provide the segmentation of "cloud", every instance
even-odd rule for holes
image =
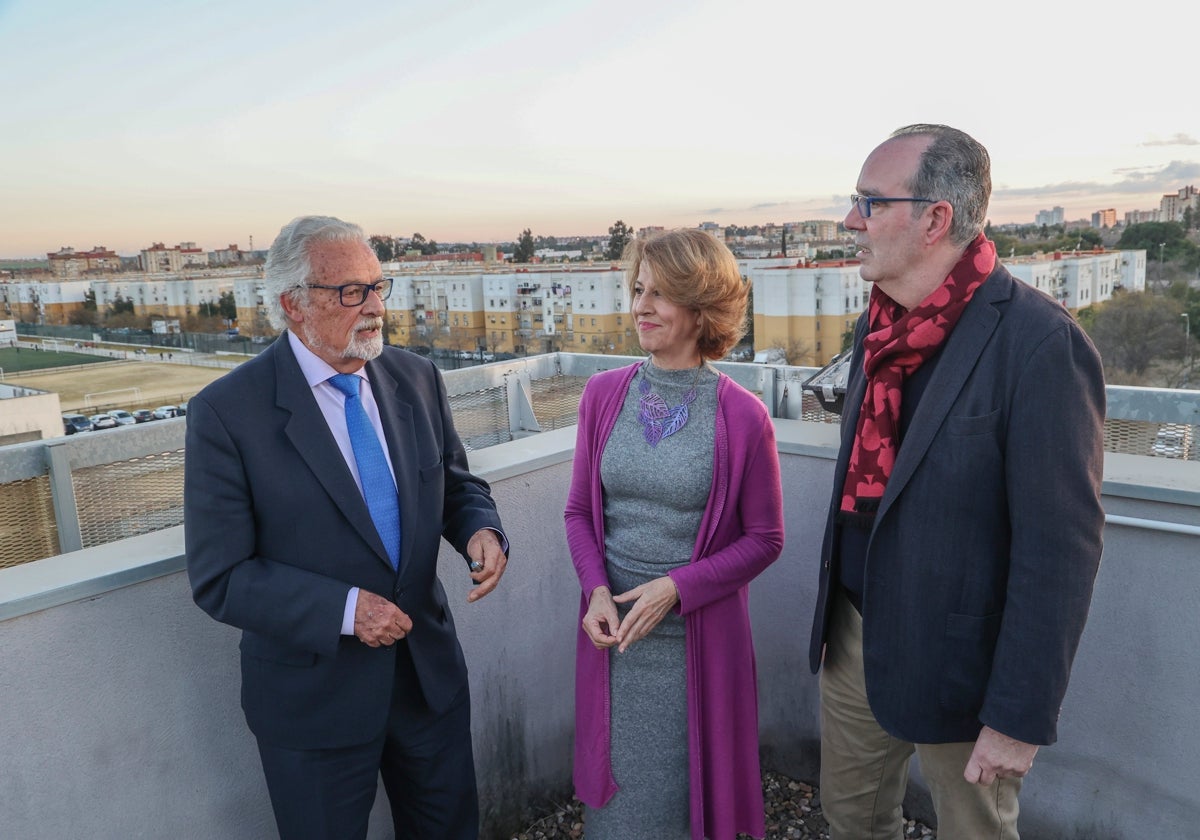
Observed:
[[[1139,145],[1146,147],[1177,146],[1195,146],[1200,145],[1200,140],[1184,133],[1180,132],[1171,137],[1166,139],[1151,139]]]
[[[1181,186],[1200,179],[1200,162],[1175,160],[1163,167],[1126,169],[1114,171],[1121,178],[1113,182],[1085,181],[1069,181],[1030,187],[1004,188],[995,191],[994,197],[1007,200],[1034,197],[1046,199],[1068,197],[1085,197],[1091,195],[1136,194],[1176,192]]]

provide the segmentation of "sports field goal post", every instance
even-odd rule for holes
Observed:
[[[101,401],[94,401],[94,398],[103,397],[120,394],[131,394],[135,402],[140,402],[141,398],[140,387],[133,387],[131,388],[116,389],[107,391],[91,393],[84,395],[85,406],[91,406],[97,404]],[[102,402],[109,402],[112,400],[105,400]]]

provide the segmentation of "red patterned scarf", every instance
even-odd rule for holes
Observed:
[[[898,435],[904,381],[940,348],[952,331],[974,293],[993,270],[995,263],[995,245],[981,234],[969,246],[942,285],[909,312],[874,285],[869,303],[869,331],[864,340],[864,370],[867,377],[867,387],[860,413],[842,496],[841,511],[874,514],[893,469],[899,444]]]

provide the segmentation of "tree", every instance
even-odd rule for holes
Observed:
[[[606,257],[611,260],[620,260],[628,243],[633,237],[633,229],[621,220],[617,220],[608,230],[609,239],[606,251]]]
[[[380,235],[371,235],[369,239],[370,244],[380,262],[392,261],[395,257],[395,245],[392,237]]]
[[[804,339],[775,339],[768,348],[782,354],[787,365],[798,366],[812,363],[813,357],[813,349]]]
[[[125,298],[119,295],[111,302],[107,315],[110,318],[122,314],[133,314],[135,310],[134,303],[131,298]]]
[[[787,257],[787,252],[788,234],[786,228],[783,228],[781,232],[781,238],[780,245],[781,249],[780,253],[782,257]]]
[[[220,295],[215,314],[219,315],[222,318],[232,322],[237,320],[238,315],[235,297],[233,291],[226,291]]]
[[[513,260],[517,263],[528,263],[532,261],[536,249],[533,236],[530,229],[526,228],[520,236],[514,250]]]
[[[1141,378],[1155,360],[1179,358],[1184,345],[1180,338],[1181,307],[1177,301],[1146,293],[1122,293],[1095,308],[1090,335],[1099,352],[1107,370],[1126,373]]]
[[[73,325],[96,326],[99,320],[98,314],[94,305],[94,295],[93,298],[93,305],[90,309],[86,307],[86,301],[84,308],[71,310],[68,315],[68,323]]]

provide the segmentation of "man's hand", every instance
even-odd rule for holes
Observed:
[[[470,576],[478,585],[472,588],[467,597],[468,602],[474,602],[482,598],[495,589],[505,571],[507,560],[497,534],[494,530],[486,528],[478,531],[472,536],[467,545],[467,553],[473,569],[479,566],[478,571],[471,571]]]
[[[970,783],[988,787],[996,778],[1022,778],[1029,772],[1039,746],[1015,740],[985,725],[978,737],[964,772],[964,778]]]
[[[355,612],[354,632],[358,639],[371,647],[389,646],[399,639],[405,638],[412,627],[412,620],[392,602],[376,594],[359,589]]]
[[[678,590],[670,576],[662,576],[640,585],[612,599],[617,603],[635,602],[616,632],[619,643],[618,652],[622,653],[631,645],[651,632],[679,600]]]
[[[610,590],[606,587],[600,586],[595,589],[589,599],[589,606],[582,622],[582,628],[597,649],[606,649],[618,644],[617,632],[620,626],[618,612]]]

